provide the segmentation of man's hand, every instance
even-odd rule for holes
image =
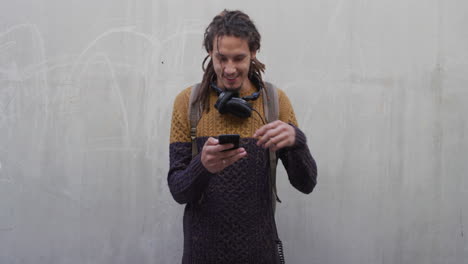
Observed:
[[[275,151],[285,147],[292,147],[295,143],[296,133],[294,127],[284,122],[277,120],[261,127],[254,133],[254,138],[258,138],[257,146],[261,146],[265,148],[270,148],[270,150]]]
[[[201,161],[204,167],[211,173],[217,173],[221,171],[225,168],[231,165],[241,158],[246,157],[247,153],[244,148],[240,148],[223,152],[222,151],[233,147],[233,144],[219,144],[218,140],[214,138],[210,137],[205,143],[202,150],[201,157]]]

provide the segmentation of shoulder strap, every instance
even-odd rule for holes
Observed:
[[[263,97],[264,111],[267,124],[268,123],[279,119],[279,101],[277,89],[274,85],[268,82],[265,82],[265,89],[263,89]],[[277,163],[276,152],[271,151],[269,152],[270,168],[271,186],[273,197],[272,202],[273,212],[275,212],[276,206],[276,202],[281,202],[277,193],[276,182],[276,169]]]
[[[265,82],[265,89],[263,89],[264,103],[264,110],[266,119],[268,123],[279,119],[279,102],[277,88],[272,84],[268,82]]]
[[[198,154],[198,150],[196,142],[196,136],[197,132],[196,128],[199,121],[200,120],[202,111],[201,110],[201,105],[199,101],[195,101],[195,97],[199,88],[200,88],[200,83],[196,83],[198,84],[193,85],[191,89],[190,100],[189,98],[188,114],[190,121],[190,134],[192,146],[192,158]]]

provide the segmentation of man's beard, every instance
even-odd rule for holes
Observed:
[[[244,81],[242,81],[238,87],[231,87],[227,86],[223,81],[222,83],[224,87],[222,88],[225,90],[233,92],[240,92],[244,83]]]
[[[234,92],[240,92],[242,88],[242,84],[238,87],[231,87],[233,88],[229,87],[224,87],[224,90]]]

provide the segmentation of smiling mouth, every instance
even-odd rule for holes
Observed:
[[[234,78],[230,77],[232,78],[228,77],[225,77],[226,80],[230,82],[232,82],[236,80],[238,78],[236,77],[232,77]]]

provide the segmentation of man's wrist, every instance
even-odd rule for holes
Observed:
[[[294,128],[295,132],[295,140],[294,144],[288,149],[299,149],[305,147],[307,142],[305,134],[297,127],[294,125],[290,123],[289,124]]]

